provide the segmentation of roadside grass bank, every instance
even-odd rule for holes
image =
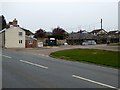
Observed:
[[[100,65],[113,67],[116,68],[120,68],[120,63],[119,59],[120,51],[110,51],[106,50],[92,49],[70,49],[68,50],[64,50],[51,53],[50,56],[55,57],[53,58],[57,58],[69,60],[83,62],[87,62],[96,64]]]

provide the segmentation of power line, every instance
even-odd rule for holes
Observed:
[[[78,25],[78,29],[81,29],[90,30],[94,29],[99,26],[97,25],[100,25],[100,22],[96,22],[98,23],[95,23],[87,25]]]

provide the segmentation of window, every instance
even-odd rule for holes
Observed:
[[[33,43],[32,40],[29,40],[29,44],[32,44]]]
[[[22,32],[19,32],[19,36],[22,36]]]
[[[22,44],[22,40],[19,40],[19,44]]]

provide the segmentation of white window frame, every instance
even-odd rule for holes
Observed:
[[[23,34],[23,32],[19,32],[19,36],[22,36]]]
[[[19,40],[19,44],[22,44],[23,42],[23,40]]]

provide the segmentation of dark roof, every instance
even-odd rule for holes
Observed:
[[[102,30],[106,32],[104,29],[97,29],[90,32],[91,33],[97,33],[101,31]]]
[[[70,33],[68,37],[71,38],[80,38],[80,33],[71,33],[71,35]]]
[[[31,32],[31,31],[24,28],[20,28],[23,29],[26,33],[26,35],[33,35],[35,34]]]
[[[94,39],[94,36],[88,33],[80,33],[80,39]]]
[[[0,33],[2,33],[6,30],[4,29],[2,30],[0,30]]]
[[[9,25],[13,25],[13,22],[9,22]]]
[[[25,34],[29,36],[30,35],[34,35],[34,33],[33,33],[29,30],[19,27],[21,29],[25,31],[27,33]],[[4,30],[0,30],[0,34],[1,33],[6,30],[8,29],[2,29]]]
[[[88,33],[71,33],[69,36],[69,38],[73,38],[82,39],[94,39],[94,36]]]
[[[108,35],[120,34],[120,31],[118,30],[114,30],[116,31],[110,31],[109,30]]]

